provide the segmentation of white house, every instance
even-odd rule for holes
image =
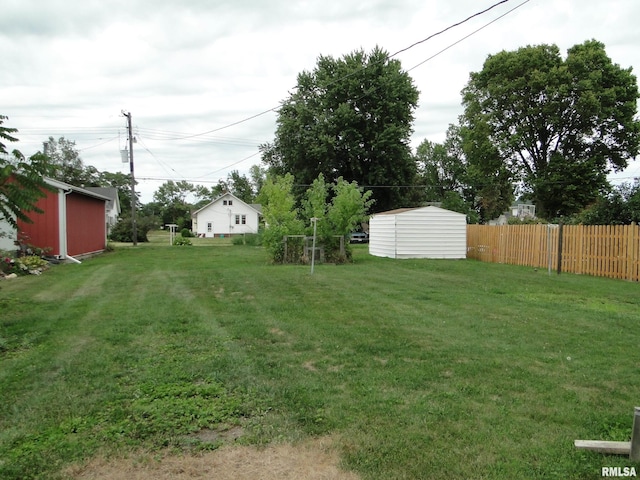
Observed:
[[[230,193],[224,193],[223,195],[196,211],[192,215],[192,230],[197,236],[204,237],[213,237],[230,236],[247,233],[258,233],[259,219],[261,212],[261,206],[254,204],[247,204],[235,196]]]
[[[18,248],[15,244],[16,236],[16,231],[14,227],[5,218],[0,215],[0,251],[14,251]]]
[[[466,215],[433,206],[419,208],[401,209],[379,213],[372,216],[369,223],[369,253],[375,256],[395,258],[426,258],[459,259],[466,258]]]

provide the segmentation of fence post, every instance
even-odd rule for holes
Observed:
[[[636,281],[640,280],[637,275],[636,262],[638,254],[635,248],[635,242],[637,229],[636,228],[636,223],[632,221],[631,225],[627,226],[629,230],[626,240],[627,244],[627,253],[626,257],[627,265],[627,279],[630,281]]]
[[[287,259],[288,251],[288,236],[283,236],[284,250],[284,254],[283,263],[288,263]]]
[[[563,224],[564,223],[560,222],[558,228],[558,244],[557,267],[557,273],[559,276],[562,270],[562,262],[563,240]]]

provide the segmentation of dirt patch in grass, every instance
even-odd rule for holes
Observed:
[[[157,455],[146,454],[120,459],[111,459],[97,458],[84,465],[73,467],[66,472],[71,478],[79,480],[186,480],[201,479],[232,480],[254,479],[267,480],[358,480],[359,476],[353,473],[344,471],[339,468],[339,457],[330,438],[325,437],[294,445],[290,444],[282,444],[263,447],[232,445],[224,446],[214,451],[196,455],[185,455],[179,456],[167,454]]]

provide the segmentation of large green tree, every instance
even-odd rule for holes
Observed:
[[[465,173],[465,166],[462,158],[449,151],[446,144],[435,143],[425,139],[416,150],[415,158],[417,163],[419,175],[419,183],[424,186],[424,197],[427,202],[442,202],[448,192],[453,191],[459,192],[463,188]]]
[[[57,141],[54,137],[50,137],[47,141],[43,142],[43,149],[44,153],[48,158],[51,165],[51,169],[50,176],[58,180],[78,187],[87,186],[102,186],[99,180],[99,172],[95,167],[85,165],[76,147],[75,141],[65,139],[61,136]]]
[[[18,142],[17,138],[13,136],[17,131],[17,129],[2,126],[7,117],[0,115],[0,218],[9,223],[12,227],[17,228],[17,219],[31,223],[30,212],[41,212],[36,205],[38,200],[45,195],[44,191],[47,187],[42,177],[48,174],[50,166],[46,157],[41,153],[37,153],[27,159],[19,150],[13,149],[10,154],[4,142]]]
[[[513,186],[511,175],[486,135],[486,125],[482,124],[473,129],[464,126],[450,125],[445,142],[440,144],[424,140],[417,149],[415,156],[419,171],[418,183],[423,186],[424,199],[429,202],[441,202],[444,208],[467,214],[469,223],[484,222],[497,217],[507,209],[513,200]]]
[[[557,46],[551,45],[527,46],[514,51],[504,51],[488,57],[480,72],[471,73],[469,82],[463,91],[463,126],[471,130],[486,131],[486,142],[494,146],[499,157],[535,204],[539,215],[550,218],[574,213],[593,201],[608,186],[606,175],[612,170],[617,171],[627,166],[627,161],[638,153],[640,125],[636,118],[638,91],[636,78],[630,70],[613,63],[606,53],[603,43],[590,40],[569,49],[567,56],[563,59]]]
[[[409,146],[414,111],[416,107],[419,93],[409,75],[403,71],[398,60],[390,59],[388,53],[377,47],[370,54],[358,50],[339,59],[321,55],[313,72],[304,71],[298,75],[296,91],[283,101],[278,114],[276,134],[273,143],[261,146],[262,158],[272,172],[282,175],[292,173],[300,185],[310,185],[321,172],[329,183],[340,177],[349,182],[354,181],[365,188],[372,188],[377,211],[406,205],[408,189],[403,187],[412,184],[415,179],[416,168]]]
[[[196,187],[188,181],[180,181],[176,182],[169,180],[160,186],[153,195],[154,202],[160,206],[160,215],[163,225],[170,224],[177,224],[179,229],[186,228],[191,228],[191,205],[188,201],[188,196],[196,192]]]

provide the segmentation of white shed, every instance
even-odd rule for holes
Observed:
[[[369,253],[376,256],[395,258],[425,258],[458,259],[466,258],[466,215],[433,206],[428,207],[394,210],[373,215],[369,224]]]

